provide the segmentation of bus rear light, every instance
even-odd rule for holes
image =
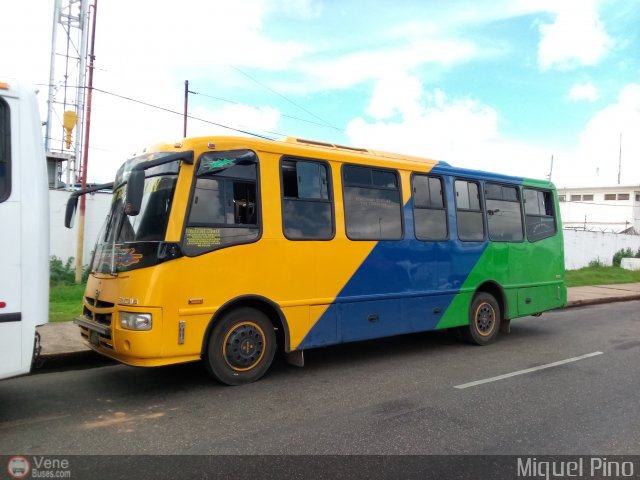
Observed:
[[[0,82],[0,89],[5,90],[9,90],[10,86],[8,83],[4,82]]]
[[[6,302],[0,301],[0,308],[5,308],[6,306]]]

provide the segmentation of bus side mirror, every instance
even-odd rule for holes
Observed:
[[[65,227],[69,229],[73,227],[78,201],[78,196],[72,194],[67,202],[65,214]]]
[[[130,173],[128,180],[127,186],[125,208],[124,210],[127,215],[132,216],[138,215],[141,207],[144,190],[145,174],[145,170],[139,170],[134,168]]]

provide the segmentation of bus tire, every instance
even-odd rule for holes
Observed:
[[[263,376],[271,365],[276,349],[276,338],[273,325],[265,314],[253,308],[243,307],[231,311],[224,314],[212,331],[204,359],[206,368],[210,374],[222,383],[229,385],[239,385],[254,382]]]
[[[469,326],[461,328],[461,332],[465,341],[472,344],[483,346],[493,343],[496,339],[500,330],[501,314],[499,305],[495,298],[490,294],[485,292],[479,292],[474,296],[469,309]]]

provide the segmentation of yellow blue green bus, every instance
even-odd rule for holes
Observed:
[[[255,381],[266,373],[276,353],[286,354],[291,362],[302,366],[304,349],[431,330],[452,329],[472,344],[487,345],[508,328],[511,319],[562,307],[566,302],[562,230],[555,187],[550,182],[454,167],[440,161],[292,138],[280,141],[233,137],[201,137],[154,147],[121,165],[113,184],[96,187],[113,189],[113,201],[92,256],[82,315],[75,319],[86,342],[95,351],[131,366],[157,366],[202,360],[211,374],[224,384],[235,385]],[[70,226],[77,198],[87,190],[71,194],[66,222]]]

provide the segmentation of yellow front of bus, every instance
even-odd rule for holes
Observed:
[[[152,153],[127,161],[119,170],[113,187],[114,191],[111,207],[97,241],[90,265],[90,271],[83,301],[83,314],[74,320],[80,327],[82,336],[93,350],[126,364],[137,366],[157,366],[199,360],[201,344],[192,335],[190,344],[184,342],[184,328],[176,317],[181,271],[179,263],[183,256],[179,242],[193,170],[193,152],[173,152],[169,153]],[[149,165],[158,164],[144,169],[144,186],[139,211],[136,215],[127,215],[127,178],[136,165]],[[169,333],[174,341],[169,346],[166,337]],[[166,312],[172,312],[168,319]]]

